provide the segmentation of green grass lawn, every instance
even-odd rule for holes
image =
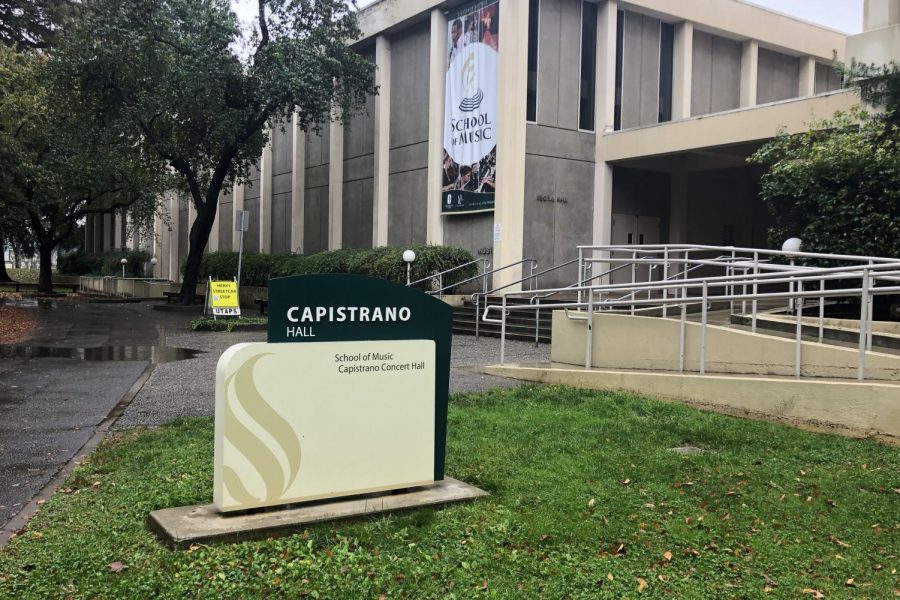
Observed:
[[[13,268],[8,268],[7,271],[11,278],[15,281],[22,283],[38,283],[39,270],[35,269]]]
[[[891,598],[896,593],[900,524],[900,457],[897,449],[871,440],[854,440],[696,411],[690,408],[626,395],[552,387],[526,387],[516,390],[453,397],[449,417],[448,474],[488,490],[493,495],[473,503],[311,527],[301,534],[272,540],[171,551],[159,544],[145,526],[146,515],[155,508],[211,502],[213,433],[211,420],[192,420],[109,439],[44,507],[25,532],[0,553],[0,598],[242,598],[247,597],[402,598],[762,598],[842,597]],[[703,454],[678,455],[668,449],[686,443],[704,448]],[[116,572],[110,566],[118,561],[125,567]]]

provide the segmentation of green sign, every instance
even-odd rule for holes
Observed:
[[[493,211],[495,204],[494,199],[495,193],[484,193],[472,192],[461,190],[449,190],[442,193],[442,213],[468,213],[478,211]]]
[[[268,344],[290,343],[363,342],[407,340],[426,340],[434,343],[434,480],[443,480],[452,328],[452,308],[444,302],[414,289],[380,279],[351,275],[327,274],[277,278],[270,281],[269,298]],[[381,359],[390,352],[356,352],[350,348],[340,354],[344,360],[337,367],[338,371],[348,376],[389,371],[402,375],[409,369],[416,370],[417,364]]]

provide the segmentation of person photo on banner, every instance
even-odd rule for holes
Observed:
[[[477,42],[479,37],[476,28],[476,18],[474,14],[470,14],[466,17],[465,36],[465,44],[468,45]]]
[[[497,11],[497,3],[481,9],[481,19],[482,29],[481,42],[489,46],[497,52],[499,44],[498,37],[499,27]]]
[[[463,51],[465,44],[465,39],[463,35],[463,24],[460,18],[453,21],[451,28],[451,34],[449,55],[448,62],[448,66],[451,64],[456,56]]]

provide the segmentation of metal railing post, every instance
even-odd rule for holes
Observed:
[[[819,307],[818,330],[818,342],[823,344],[824,336],[824,325],[825,297],[823,296],[819,298]],[[825,279],[820,280],[820,291],[825,292]]]
[[[874,307],[874,295],[870,295],[868,308],[867,329],[867,333],[866,346],[868,351],[872,351],[873,335]],[[875,283],[870,280],[870,286],[875,288]],[[873,261],[870,261],[869,265],[873,265]]]
[[[664,283],[668,281],[669,263],[669,249],[667,245],[664,249],[663,280]],[[665,318],[667,317],[667,306],[668,288],[664,286],[663,291],[663,296],[662,317]]]
[[[580,304],[582,295],[581,289],[580,289],[584,282],[584,265],[583,248],[578,246],[578,285],[579,289],[577,293],[578,301]]]
[[[506,316],[507,298],[505,294],[502,297],[501,329],[500,355],[500,364],[503,365],[505,361],[505,345],[506,323]]]
[[[857,378],[861,383],[864,379],[864,373],[865,369],[867,328],[868,307],[869,285],[869,271],[865,267],[863,270],[861,294],[861,300],[858,351],[859,353]]]
[[[708,291],[708,284],[706,280],[703,280],[702,285],[702,304],[701,327],[700,352],[700,374],[705,375],[706,347],[708,309],[707,305]]]
[[[796,317],[795,340],[795,365],[794,374],[798,379],[801,375],[802,322],[803,302],[803,296],[797,296],[795,304]],[[798,293],[802,294],[803,288],[803,281],[797,281],[797,289]]]
[[[790,266],[792,267],[790,277],[790,281],[788,282],[789,288],[789,294],[793,294],[794,290],[794,278],[796,274],[793,268],[795,266],[795,262],[794,258],[790,258]],[[793,299],[789,297],[788,302],[788,313],[789,315],[791,310],[794,310],[794,306]]]
[[[475,337],[476,343],[479,339],[480,307],[480,296],[476,294],[475,297]]]
[[[587,324],[586,335],[585,364],[585,368],[591,368],[592,362],[593,320],[593,289],[587,290],[588,298]]]
[[[537,306],[535,314],[535,330],[534,347],[538,347],[539,343],[540,314],[540,299],[539,296],[536,300],[536,306]]]
[[[631,272],[631,283],[632,287],[631,298],[633,301],[636,297],[636,292],[633,287],[636,282],[636,262],[637,258],[636,251],[632,251]],[[631,311],[631,315],[634,316],[635,312],[635,306],[636,305],[632,304],[630,309]]]
[[[682,299],[680,310],[680,331],[679,354],[679,371],[684,373],[685,365],[685,343],[686,321],[686,310],[687,306],[686,299],[687,291],[686,286],[683,286],[681,295]]]
[[[758,285],[757,280],[759,273],[759,256],[758,252],[753,252],[754,268],[754,274],[753,293],[754,297],[752,303],[751,329],[752,333],[756,333],[757,329],[757,300],[756,296],[758,292]]]

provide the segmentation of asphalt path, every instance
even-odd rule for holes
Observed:
[[[57,302],[16,301],[15,305],[30,310],[37,324],[30,338],[21,344],[0,347],[0,529],[32,499],[85,444],[151,362],[167,355],[159,345],[165,334],[166,321],[150,316],[146,308],[136,304],[97,304],[62,300]]]

